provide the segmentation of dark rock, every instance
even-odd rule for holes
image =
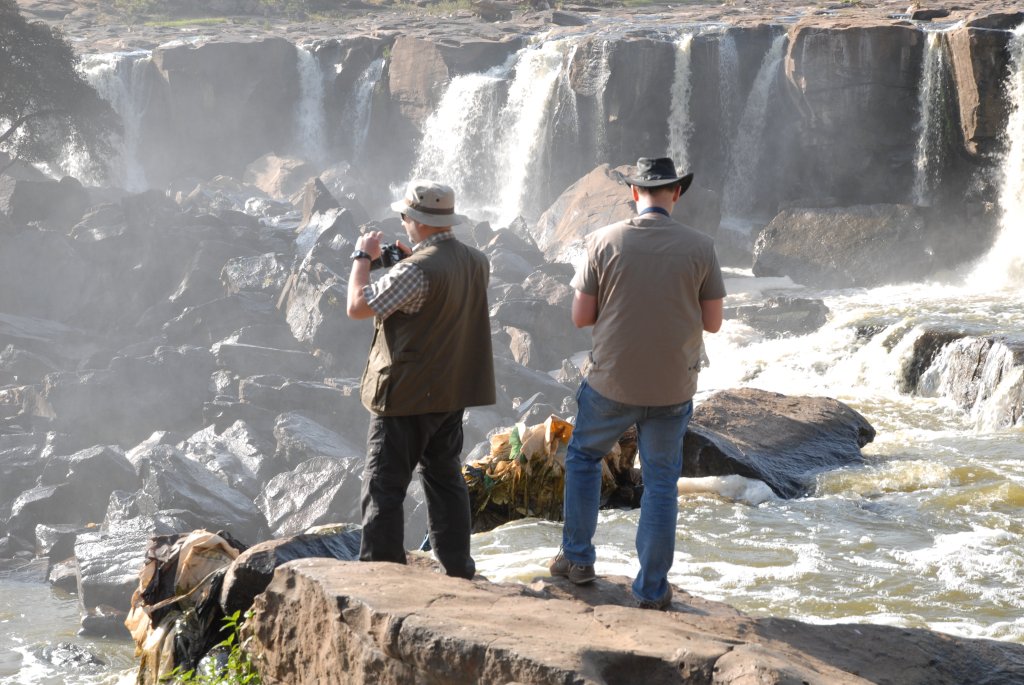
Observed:
[[[32,433],[0,434],[0,521],[5,521],[9,518],[11,505],[21,493],[33,487],[42,471],[44,463],[40,458],[44,436]]]
[[[338,250],[334,252],[344,252],[344,254],[324,255],[324,252],[330,250],[332,242],[339,237],[349,244],[353,244],[359,235],[358,225],[352,212],[346,209],[338,207],[313,214],[298,230],[295,242],[295,253],[300,259],[305,258],[316,248],[316,253],[308,258],[314,261],[322,261],[333,269],[338,270],[343,266],[348,266],[348,252]]]
[[[230,295],[244,291],[263,292],[271,295],[276,299],[288,276],[287,265],[282,255],[270,253],[249,257],[235,257],[228,260],[220,273],[220,281]]]
[[[875,431],[865,418],[845,404],[829,398],[815,397],[788,397],[780,394],[747,388],[714,393],[696,408],[684,440],[684,457],[683,476],[694,477],[736,474],[765,481],[781,498],[798,497],[808,492],[817,473],[863,462],[860,448],[874,439]]]
[[[9,345],[0,352],[0,385],[12,383],[31,383],[38,382],[45,374],[58,370],[54,362],[39,354]]]
[[[178,316],[164,324],[163,330],[171,344],[194,344],[207,346],[225,338],[242,327],[254,325],[269,325],[277,320],[274,302],[276,298],[264,292],[242,292],[187,308]]]
[[[213,240],[205,240],[200,243],[196,252],[186,267],[185,275],[175,291],[168,298],[177,306],[185,307],[198,305],[218,299],[226,294],[220,279],[221,272],[230,259],[250,256],[251,251],[236,244]]]
[[[222,432],[238,421],[243,421],[253,426],[272,428],[277,412],[248,402],[240,402],[233,398],[216,398],[203,404],[203,423],[213,426],[215,432]]]
[[[307,182],[303,191],[302,208],[302,223],[307,225],[314,213],[322,213],[341,206],[318,176]]]
[[[314,532],[295,535],[291,537],[265,541],[251,547],[240,555],[228,569],[222,586],[220,598],[221,608],[227,616],[237,611],[244,613],[251,607],[255,597],[266,589],[273,577],[275,569],[282,564],[297,559],[317,557],[349,561],[358,560],[360,541],[360,531],[357,526],[341,525]]]
[[[294,535],[314,526],[334,522],[355,523],[361,522],[360,494],[363,457],[336,458],[318,456],[298,465],[294,470],[280,474],[269,481],[263,491],[256,499],[256,504],[263,513],[274,536]]]
[[[277,441],[276,456],[278,460],[291,466],[296,466],[312,457],[321,456],[337,459],[360,457],[365,453],[365,445],[351,442],[337,433],[296,412],[289,412],[280,415],[275,419],[274,434]]]
[[[78,372],[61,372],[47,375],[34,406],[30,408],[30,414],[48,420],[54,429],[97,443],[135,444],[156,429],[176,429],[194,426],[201,419],[203,402],[214,365],[213,356],[206,349],[184,346],[180,347],[158,347],[152,355],[140,358],[117,356],[112,359],[107,369]]]
[[[118,489],[135,489],[137,482],[135,473],[122,452],[116,448],[98,446],[64,457],[55,457],[47,460],[37,486],[21,494],[12,505],[9,529],[29,535],[34,534],[37,524],[83,524],[100,522],[106,511],[111,491]]]
[[[804,335],[817,330],[826,323],[829,309],[820,299],[797,298],[784,296],[768,298],[764,304],[725,308],[724,319],[738,319],[770,338],[775,338],[790,335]]]
[[[926,331],[915,339],[909,355],[904,361],[899,376],[899,390],[904,393],[916,393],[922,376],[935,360],[941,349],[952,342],[965,337],[966,333],[958,331]]]
[[[492,319],[502,325],[527,332],[534,342],[530,354],[515,356],[516,360],[531,368],[545,371],[559,367],[564,359],[582,350],[589,349],[591,344],[589,332],[571,326],[571,312],[563,306],[554,306],[543,300],[523,299],[519,300],[506,300],[495,305],[491,310]],[[513,334],[513,343],[524,343],[521,335]]]
[[[26,230],[4,237],[4,248],[0,253],[0,311],[10,314],[29,316],[69,323],[81,318],[83,312],[95,310],[88,299],[95,291],[95,276],[85,260],[68,237],[53,231]]]
[[[551,14],[551,23],[560,26],[583,26],[589,24],[589,19],[577,13],[560,10],[554,10]]]
[[[495,357],[495,364],[496,383],[502,391],[510,398],[528,398],[540,392],[550,404],[560,405],[564,397],[571,396],[575,393],[575,388],[566,387],[547,374],[525,368],[512,360]]]
[[[276,376],[260,376],[243,379],[239,386],[240,400],[268,409],[276,415],[292,411],[297,412],[337,431],[343,436],[358,436],[358,442],[362,442],[369,424],[369,414],[362,405],[359,395],[359,381],[346,379],[325,379],[324,383],[291,380]]]
[[[111,238],[123,236],[128,230],[127,223],[123,206],[117,203],[104,203],[90,208],[76,225],[71,228],[70,235],[74,240],[86,243],[102,241]]]
[[[122,639],[130,636],[124,624],[128,613],[107,605],[102,605],[86,609],[81,619],[79,635]]]
[[[284,465],[278,463],[274,456],[274,446],[268,436],[252,429],[243,421],[238,421],[218,434],[214,426],[209,426],[189,437],[181,446],[186,456],[201,463],[227,485],[251,499],[256,497],[266,480],[284,469]]]
[[[39,649],[38,654],[41,659],[53,665],[63,672],[74,672],[87,673],[96,672],[107,665],[104,660],[79,645],[68,642],[60,642],[55,645],[46,646]]]
[[[248,165],[243,176],[243,181],[259,188],[275,199],[283,200],[302,190],[305,185],[316,176],[315,168],[306,161],[295,157],[284,157],[271,154],[266,154]]]
[[[67,593],[72,594],[77,591],[78,577],[77,560],[73,557],[51,564],[47,576],[47,580],[52,587]]]
[[[16,226],[24,226],[31,222],[40,222],[55,230],[66,231],[79,221],[89,206],[89,198],[88,193],[77,180],[71,177],[65,177],[59,181],[49,180],[36,181],[15,179],[5,175],[0,175],[0,213],[5,214]]]
[[[150,503],[144,513],[151,514],[167,509],[184,509],[192,512],[203,520],[207,529],[226,529],[241,540],[260,540],[266,528],[264,517],[249,498],[215,478],[210,471],[197,461],[186,456],[182,451],[172,447],[161,445],[133,450],[127,455],[135,466],[141,482],[141,491],[148,499]]]
[[[958,264],[976,254],[979,247],[968,244],[978,238],[961,224],[955,227],[939,215],[908,205],[867,205],[829,209],[791,209],[780,212],[761,232],[755,244],[753,271],[756,276],[788,276],[801,284],[819,287],[868,287],[891,283],[917,281]]]
[[[928,21],[935,19],[944,18],[950,16],[950,10],[943,8],[933,8],[931,9],[917,9],[910,14],[910,19],[917,21]]]
[[[37,556],[48,558],[48,565],[51,569],[59,562],[66,560],[74,555],[74,545],[79,534],[88,532],[87,528],[81,525],[59,524],[40,524],[35,527],[36,550]]]
[[[226,341],[213,345],[213,351],[219,366],[229,369],[240,376],[254,376],[271,370],[286,376],[304,379],[322,378],[323,374],[317,359],[307,352],[295,350],[288,350]]]
[[[144,516],[117,522],[105,530],[79,535],[74,548],[78,571],[77,591],[80,603],[86,612],[82,628],[92,634],[125,634],[123,621],[129,608],[132,593],[138,585],[138,575],[144,561],[148,539],[154,535],[167,535],[191,530],[187,522],[172,516],[160,514],[154,516]],[[120,631],[108,633],[110,621],[102,621],[112,613],[121,616]],[[112,607],[112,611],[103,607]]]

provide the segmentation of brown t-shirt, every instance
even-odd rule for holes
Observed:
[[[712,238],[658,213],[650,213],[596,230],[586,238],[586,262],[573,278],[572,286],[583,293],[597,297],[597,313],[587,381],[599,394],[622,403],[645,406],[664,406],[688,401],[695,395],[700,364],[703,326],[699,301],[722,299],[726,293]]]

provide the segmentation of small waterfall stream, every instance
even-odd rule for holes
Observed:
[[[787,37],[784,33],[775,37],[761,64],[746,102],[732,146],[730,156],[730,165],[723,190],[724,208],[726,213],[732,216],[741,216],[750,212],[754,207],[753,191],[757,177],[757,172],[764,150],[764,130],[767,119],[767,112],[774,85],[780,72]]]
[[[923,59],[918,99],[919,124],[917,128],[917,140],[914,164],[915,171],[912,202],[918,205],[930,205],[933,193],[940,180],[939,176],[945,156],[945,115],[949,94],[947,86],[948,62],[946,40],[946,31],[927,31],[925,54]]]
[[[969,285],[982,290],[995,287],[1010,290],[1019,290],[1024,284],[1024,24],[1016,28],[1009,44],[1011,57],[1009,75],[1005,85],[1009,109],[1006,128],[1003,137],[1005,151],[1002,159],[999,200],[1001,211],[1000,232],[992,249],[968,278]]]
[[[361,159],[369,132],[373,105],[373,95],[382,77],[385,60],[381,57],[371,62],[360,75],[356,82],[353,95],[348,104],[343,120],[348,123],[351,128],[349,143],[351,161]]]
[[[111,53],[83,56],[81,67],[86,79],[113,108],[121,118],[123,128],[121,137],[116,146],[117,157],[110,161],[110,175],[113,182],[129,191],[134,192],[145,190],[148,186],[144,170],[138,158],[142,121],[150,96],[147,72],[151,62],[148,50],[124,53]],[[83,175],[77,168],[76,160],[72,157],[68,160],[69,172],[80,179]]]
[[[324,83],[324,74],[316,57],[308,47],[296,46],[297,63],[300,91],[300,95],[296,110],[295,123],[294,144],[297,152],[311,162],[318,163],[324,161],[327,157],[325,132]]]
[[[690,99],[692,90],[691,67],[691,53],[693,33],[686,33],[675,42],[675,57],[673,79],[671,90],[670,112],[668,125],[669,131],[668,152],[678,169],[685,170],[689,169],[688,148],[693,129],[690,113]]]

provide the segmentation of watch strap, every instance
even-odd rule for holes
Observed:
[[[372,258],[370,254],[360,249],[355,249],[350,256],[351,260],[361,259],[365,259],[372,262]]]

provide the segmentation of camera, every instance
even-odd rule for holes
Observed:
[[[390,268],[403,259],[406,255],[397,244],[381,244],[381,254],[379,258],[371,261],[370,268],[372,270],[383,268]]]

